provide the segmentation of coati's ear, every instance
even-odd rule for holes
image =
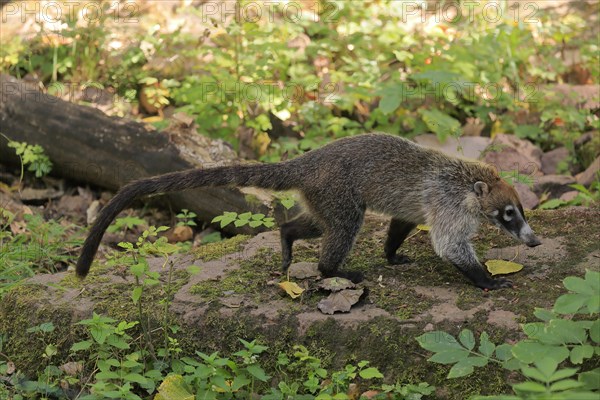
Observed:
[[[479,181],[474,184],[474,190],[478,197],[482,197],[488,194],[489,190],[488,186],[485,182]]]

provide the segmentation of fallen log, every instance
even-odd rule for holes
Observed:
[[[37,86],[7,75],[0,75],[0,132],[17,141],[41,145],[53,164],[53,175],[113,190],[117,189],[131,180],[176,171],[200,167],[204,168],[238,162],[235,153],[227,143],[190,132],[158,131],[136,121],[108,116],[101,111],[91,107],[78,105],[41,92]],[[268,214],[272,211],[273,195],[265,191],[252,188],[201,188],[165,195],[174,210],[185,208],[195,212],[200,220],[209,221],[226,211],[243,212],[250,211]],[[19,163],[12,148],[8,148],[6,140],[0,139],[0,159],[2,163]],[[244,229],[235,229],[238,233]]]

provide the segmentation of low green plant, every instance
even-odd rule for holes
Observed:
[[[0,297],[14,286],[38,272],[55,272],[62,266],[66,266],[71,259],[71,254],[82,241],[79,235],[80,229],[72,224],[63,224],[53,220],[45,221],[42,215],[31,215],[25,214],[22,221],[17,222],[13,213],[0,207]],[[12,223],[15,234],[10,228]]]
[[[537,208],[542,209],[556,209],[565,206],[589,206],[600,201],[600,180],[593,183],[589,189],[580,184],[573,184],[569,186],[579,192],[574,199],[568,201],[561,199],[551,199],[544,202]]]
[[[500,171],[500,175],[505,181],[514,186],[517,183],[525,184],[529,187],[533,187],[534,183],[534,179],[533,176],[520,173],[517,169],[512,171]]]
[[[514,395],[496,396],[479,396],[474,399],[520,400],[541,399],[597,399],[600,388],[600,368],[580,371],[584,361],[600,354],[600,320],[598,316],[600,309],[600,272],[587,270],[584,278],[576,277],[566,277],[563,282],[569,293],[560,296],[555,302],[552,310],[536,309],[535,316],[542,321],[523,324],[522,328],[527,338],[514,344],[506,344],[497,345],[491,342],[486,331],[480,334],[478,347],[474,333],[467,329],[460,332],[458,339],[445,332],[440,331],[430,332],[416,338],[421,347],[435,354],[427,361],[452,365],[447,378],[457,378],[466,376],[472,373],[475,367],[483,367],[490,363],[495,363],[508,370],[520,372],[524,381],[512,385]]]
[[[176,218],[180,220],[177,222],[177,226],[197,226],[196,222],[194,220],[197,216],[197,214],[188,210],[189,209],[182,209],[181,212],[176,215]]]
[[[27,167],[27,170],[34,173],[37,178],[43,177],[52,171],[52,163],[49,158],[44,152],[44,149],[39,145],[32,145],[25,142],[19,142],[12,140],[1,132],[0,135],[8,141],[8,147],[15,149],[15,154],[19,157],[21,164],[21,169],[20,180],[22,180],[24,175],[25,167]]]
[[[93,371],[93,375],[87,381],[94,380],[89,386],[90,394],[83,396],[81,400],[97,400],[111,398],[138,400],[143,399],[135,393],[141,389],[149,394],[154,393],[157,382],[163,379],[160,370],[151,368],[145,360],[145,351],[130,351],[133,338],[126,332],[139,324],[137,321],[133,322],[122,321],[118,323],[114,319],[93,313],[92,318],[82,320],[76,324],[85,327],[90,339],[74,343],[71,348],[73,355],[84,351],[88,356],[89,365],[85,365],[87,370]]]
[[[143,219],[133,216],[128,216],[126,217],[117,218],[114,223],[107,228],[107,232],[111,233],[115,233],[120,231],[123,233],[134,230],[133,228],[145,225],[145,221]]]
[[[253,228],[257,227],[262,226],[269,228],[273,227],[275,224],[273,217],[266,217],[265,214],[259,213],[254,214],[250,212],[246,212],[241,214],[234,212],[224,212],[223,214],[215,217],[211,222],[214,223],[219,222],[221,229],[233,222],[235,227],[241,227],[247,225]]]

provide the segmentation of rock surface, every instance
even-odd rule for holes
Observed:
[[[598,156],[585,171],[577,175],[576,178],[577,182],[585,186],[589,186],[595,181],[600,180],[600,156]]]
[[[545,153],[541,157],[541,169],[544,174],[555,174],[559,173],[558,168],[560,164],[566,162],[569,156],[569,150],[565,147],[560,147]]]
[[[533,191],[528,185],[521,183],[515,183],[514,186],[518,194],[523,207],[530,210],[533,209],[539,205],[539,199]]]
[[[530,142],[526,140],[519,139],[513,135],[499,134],[495,137],[483,158],[484,161],[495,166],[501,171],[511,171],[516,170],[520,173],[532,176],[540,176],[542,151]]]
[[[537,179],[532,190],[539,196],[545,193],[549,193],[550,198],[558,198],[563,194],[573,190],[569,185],[576,183],[576,181],[573,177],[565,175],[547,175],[537,178]]]

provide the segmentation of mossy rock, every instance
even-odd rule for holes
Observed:
[[[486,330],[495,342],[523,338],[518,323],[536,320],[532,313],[535,307],[551,307],[555,299],[565,291],[560,282],[568,275],[583,275],[585,269],[600,269],[599,208],[570,208],[552,211],[536,211],[529,215],[530,224],[543,240],[542,246],[529,250],[492,227],[483,226],[474,243],[481,258],[515,258],[526,267],[512,277],[516,289],[484,292],[468,283],[457,270],[434,255],[426,232],[417,232],[400,249],[414,261],[410,264],[392,267],[386,265],[382,250],[388,220],[370,215],[344,268],[364,271],[368,297],[347,314],[323,315],[315,306],[327,294],[317,290],[315,281],[298,282],[308,290],[299,298],[292,300],[275,283],[286,279],[280,275],[279,232],[265,232],[251,238],[238,238],[211,247],[211,256],[205,251],[191,252],[177,261],[172,275],[174,295],[168,312],[168,323],[182,327],[175,335],[186,354],[191,355],[196,351],[229,355],[241,348],[238,339],[257,340],[270,347],[262,362],[268,368],[274,368],[278,352],[290,350],[293,345],[303,344],[329,368],[340,367],[349,362],[368,360],[383,372],[387,381],[417,382],[426,381],[438,387],[437,398],[463,399],[474,393],[497,393],[508,390],[506,371],[492,368],[481,369],[467,379],[445,380],[450,367],[426,362],[427,354],[414,339],[425,331],[444,330],[456,335],[465,327],[479,333]],[[123,267],[108,267],[101,259],[93,266],[91,275],[81,283],[70,272],[37,276],[7,294],[0,305],[0,332],[5,336],[4,351],[21,371],[32,375],[44,367],[40,361],[46,342],[56,344],[60,352],[53,360],[55,366],[66,362],[70,345],[85,338],[85,330],[74,323],[96,312],[120,320],[139,320],[138,312],[131,300],[133,280]],[[159,329],[164,320],[163,308],[158,302],[165,297],[165,287],[157,285],[143,294],[144,316],[159,345],[162,335]],[[295,261],[317,261],[319,240],[298,241],[295,247]],[[42,340],[33,339],[27,328],[52,320],[57,329]],[[159,271],[164,284],[169,274],[161,259],[150,259],[151,270]],[[192,263],[201,269],[195,276],[186,272]]]

